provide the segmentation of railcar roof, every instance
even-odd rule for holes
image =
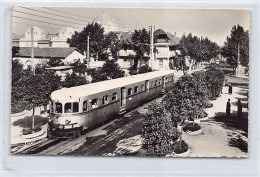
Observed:
[[[68,88],[63,88],[52,92],[51,97],[52,100],[66,100],[84,97],[85,96],[94,94],[102,92],[108,90],[120,87],[123,87],[134,83],[143,81],[151,79],[155,77],[158,77],[173,73],[174,72],[169,70],[165,70],[163,71],[157,71],[141,74],[116,79],[108,80],[90,84]]]

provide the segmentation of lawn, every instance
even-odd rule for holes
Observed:
[[[25,118],[16,120],[17,121],[13,122],[13,126],[19,126],[23,128],[31,128],[32,126],[32,116],[26,116]],[[46,124],[48,122],[48,118],[37,115],[36,114],[34,121],[34,126],[37,127],[41,127],[41,126]]]

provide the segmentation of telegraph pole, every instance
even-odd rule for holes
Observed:
[[[238,54],[237,63],[237,67],[236,76],[239,77],[240,77],[240,46],[238,43],[238,49],[237,53],[238,51],[237,56]]]
[[[31,59],[32,67],[33,75],[35,75],[34,59],[34,31],[32,26],[31,31]],[[33,107],[32,123],[32,129],[34,129],[34,119],[35,107]]]
[[[90,67],[90,62],[89,49],[89,38],[90,32],[89,35],[87,37],[87,56],[88,68]]]
[[[154,28],[156,27],[152,26],[149,26],[150,30],[150,60],[149,64],[152,69],[155,69],[153,68],[154,66],[153,67],[154,63]]]
[[[35,75],[34,60],[34,30],[32,26],[31,31],[31,59],[32,67],[33,75]]]

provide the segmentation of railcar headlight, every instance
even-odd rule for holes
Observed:
[[[70,120],[65,120],[65,123],[68,124],[72,121]]]

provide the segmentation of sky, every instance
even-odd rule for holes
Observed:
[[[230,34],[232,26],[239,24],[241,26],[246,30],[250,29],[250,10],[228,9],[175,9],[171,8],[167,9],[143,8],[95,8],[73,7],[14,7],[13,12],[12,32],[16,34],[23,34],[29,28],[33,26],[37,26],[50,33],[56,32],[66,26],[74,27],[75,30],[80,31],[88,22],[90,23],[98,16],[103,13],[105,13],[115,20],[116,24],[123,30],[132,30],[136,28],[145,28],[148,30],[149,26],[153,26],[157,29],[162,29],[173,34],[176,33],[179,38],[185,33],[186,34],[191,33],[199,37],[207,37],[211,40],[221,45]]]

